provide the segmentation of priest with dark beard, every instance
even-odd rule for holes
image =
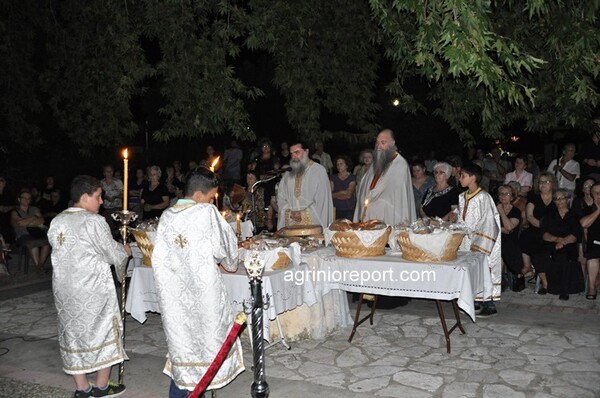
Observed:
[[[328,227],[333,220],[333,207],[330,183],[326,169],[321,165],[311,160],[307,146],[303,142],[296,141],[289,149],[291,158],[290,163],[291,170],[284,174],[278,188],[277,201],[279,210],[278,217],[278,228],[297,225],[320,225],[324,228]]]
[[[372,219],[382,220],[389,225],[396,225],[400,223],[410,224],[417,218],[409,167],[406,160],[399,154],[392,130],[384,129],[378,135],[376,140],[373,163],[360,182],[356,209],[354,216],[354,221],[364,221]]]

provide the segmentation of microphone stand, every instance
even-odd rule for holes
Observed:
[[[256,221],[257,215],[255,204],[256,198],[256,187],[257,187],[261,184],[271,181],[281,176],[282,174],[283,173],[278,173],[267,177],[254,183],[252,186],[252,208],[251,210],[252,214],[253,228],[253,232],[256,233],[257,231],[257,225]]]

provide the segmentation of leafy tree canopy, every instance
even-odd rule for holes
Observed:
[[[430,113],[446,122],[466,143],[471,140],[476,129],[489,137],[500,137],[514,122],[522,122],[531,133],[567,127],[592,130],[599,103],[600,47],[599,0],[439,0],[333,0],[327,1],[241,0],[140,0],[64,0],[42,3],[32,0],[2,3],[0,21],[0,123],[14,145],[36,145],[52,139],[53,134],[64,134],[84,152],[126,142],[141,129],[140,110],[131,105],[156,88],[159,101],[155,108],[144,109],[158,115],[152,138],[163,141],[184,137],[230,134],[241,139],[255,139],[247,106],[266,92],[245,82],[239,74],[240,59],[253,52],[267,53],[275,66],[271,83],[284,98],[287,120],[296,133],[306,139],[340,137],[353,140],[369,139],[376,130],[380,107],[377,88],[382,85],[406,113]],[[335,127],[323,127],[325,118],[333,115],[338,122]],[[384,65],[391,65],[391,77],[381,73]]]

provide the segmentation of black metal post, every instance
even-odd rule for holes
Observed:
[[[253,398],[267,398],[269,395],[269,387],[266,381],[265,368],[264,348],[263,327],[263,310],[262,283],[261,279],[253,276],[250,281],[251,289],[251,293],[253,298],[252,319],[253,360],[254,368],[254,381],[251,387],[251,394]]]

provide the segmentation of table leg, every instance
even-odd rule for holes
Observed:
[[[365,294],[361,293],[359,297],[357,309],[355,316],[353,328],[349,338],[347,342],[351,342],[353,338],[356,331],[357,327],[368,319],[370,320],[370,324],[373,325],[373,320],[377,302],[377,295],[373,295]],[[373,303],[370,313],[366,316],[360,320],[360,315],[362,304],[364,300],[368,301],[372,301]]]
[[[435,300],[436,306],[443,330],[445,339],[446,339],[447,353],[451,353],[450,334],[458,327],[460,331],[464,334],[466,333],[463,327],[461,322],[456,299],[451,300],[456,322],[450,329],[448,329],[443,308],[440,300]]]

